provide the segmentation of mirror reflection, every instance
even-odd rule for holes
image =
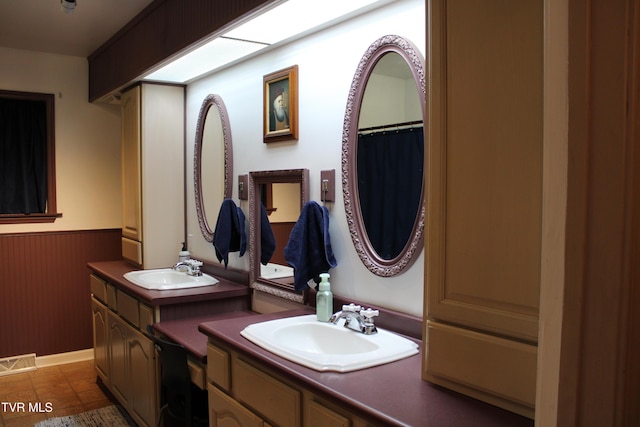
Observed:
[[[288,241],[290,233],[300,214],[302,207],[307,200],[308,194],[308,169],[303,169],[292,170],[251,172],[249,176],[250,182],[249,187],[251,251],[252,280],[290,291],[294,290],[293,270],[286,261],[284,255],[284,249]],[[270,256],[264,257],[263,244],[271,245],[275,243],[275,248]],[[266,241],[264,233],[272,233],[274,242]],[[262,220],[266,220],[269,224],[261,224]]]
[[[409,41],[398,36],[390,35],[376,40],[365,53],[355,74],[348,100],[343,133],[343,191],[347,218],[353,243],[363,264],[377,276],[396,276],[412,264],[422,249],[425,213],[424,204],[424,133],[423,122],[425,103],[424,58]]]
[[[204,125],[202,148],[201,186],[202,190],[204,211],[203,214],[207,224],[215,224],[220,205],[219,201],[224,199],[224,180],[220,179],[220,169],[212,166],[224,158],[224,143],[223,128],[219,113],[217,108],[209,108]]]
[[[226,108],[221,98],[217,95],[209,95],[203,100],[197,125],[194,157],[196,210],[201,231],[204,238],[209,242],[213,242],[213,227],[216,223],[220,206],[223,200],[231,197],[232,179],[232,158],[231,135]]]
[[[358,124],[357,155],[357,180],[360,210],[365,229],[374,251],[383,259],[390,260],[399,256],[409,240],[420,205],[423,177],[424,141],[422,110],[419,95],[407,62],[397,52],[390,52],[383,55],[372,70],[364,92]]]
[[[299,183],[276,183],[260,184],[260,194],[275,241],[275,249],[271,258],[267,265],[261,263],[259,278],[279,281],[286,284],[293,285],[293,269],[289,266],[284,256],[284,250],[292,230],[300,214],[301,187]]]

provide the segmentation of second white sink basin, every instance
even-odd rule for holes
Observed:
[[[213,277],[203,273],[201,276],[191,276],[186,273],[169,268],[157,269],[142,270],[129,272],[124,274],[125,278],[136,285],[149,290],[172,290],[185,289],[204,286],[209,286],[218,283],[218,280]]]
[[[317,321],[315,314],[280,319],[253,324],[246,327],[240,334],[247,339],[269,351],[291,361],[318,371],[348,372],[392,362],[418,353],[418,344],[394,333],[378,328],[378,334],[366,335],[343,327],[341,323],[339,325]]]
[[[260,264],[260,277],[267,279],[279,279],[284,278],[293,277],[294,272],[292,267],[272,263],[268,263],[267,265]]]

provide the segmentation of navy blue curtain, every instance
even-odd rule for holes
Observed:
[[[46,213],[47,189],[47,174],[46,103],[42,101],[20,100],[0,98],[0,214],[19,214]]]
[[[359,198],[362,216],[370,242],[379,256],[384,259],[392,259],[398,256],[409,240],[420,205],[420,197],[423,183],[424,139],[422,127],[413,129],[395,130],[359,135],[357,151],[357,171]]]

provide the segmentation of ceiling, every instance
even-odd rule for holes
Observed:
[[[59,0],[1,0],[0,5],[0,46],[11,48],[83,57],[87,57],[154,0],[78,0],[74,14],[63,14]]]

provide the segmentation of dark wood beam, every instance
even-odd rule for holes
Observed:
[[[156,0],[88,57],[89,69],[89,101],[93,102],[113,93],[132,83],[141,75],[163,61],[175,55],[213,33],[271,3],[276,0],[236,0],[232,1],[220,0]]]

